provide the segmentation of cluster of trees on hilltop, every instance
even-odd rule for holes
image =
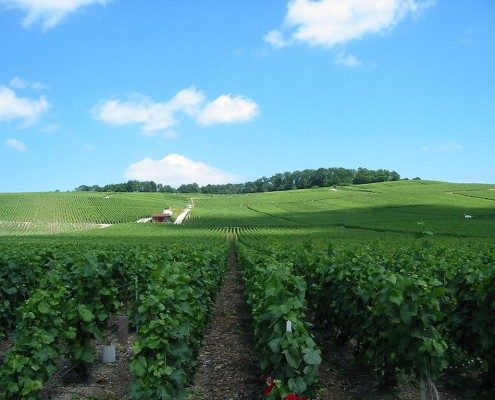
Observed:
[[[396,181],[400,179],[400,175],[396,172],[383,169],[371,170],[364,168],[350,169],[340,168],[330,168],[308,169],[301,171],[278,173],[269,178],[263,177],[254,181],[236,184],[208,185],[200,187],[197,183],[184,184],[175,189],[168,185],[158,184],[152,181],[141,182],[136,180],[131,180],[125,183],[111,184],[101,187],[97,185],[90,186],[82,185],[74,190],[79,191],[108,192],[132,192],[191,193],[220,194],[235,194],[280,191],[318,187],[326,187],[343,185],[362,184],[389,181]]]
[[[91,186],[86,185],[82,185],[76,188],[75,191],[105,192],[166,192],[171,193],[177,191],[169,185],[158,184],[153,181],[144,181],[130,180],[125,183],[112,184],[108,184],[104,186],[93,185]]]

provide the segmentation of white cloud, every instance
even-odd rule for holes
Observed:
[[[219,123],[233,123],[244,122],[250,120],[259,114],[259,108],[256,102],[242,96],[223,95],[205,105],[206,106],[197,117],[198,122],[204,125],[209,125]]]
[[[193,115],[197,113],[197,107],[204,102],[204,97],[202,93],[193,88],[189,88],[179,92],[178,94],[168,101],[164,102],[155,102],[143,96],[135,95],[128,101],[112,100],[103,103],[95,107],[93,111],[100,120],[106,123],[116,125],[140,124],[144,133],[149,133],[170,128],[177,124],[177,114],[182,113],[189,115]]]
[[[272,30],[263,36],[264,41],[270,44],[274,47],[276,48],[280,48],[284,47],[288,44],[283,35],[279,30]]]
[[[44,114],[50,107],[50,105],[46,98],[42,96],[37,99],[34,99],[18,97],[13,90],[5,86],[0,86],[0,121],[7,121],[15,119],[19,119],[24,120],[27,124],[31,124],[37,121],[43,113]]]
[[[143,134],[154,134],[158,131],[169,131],[178,124],[181,116],[187,116],[204,125],[219,123],[230,123],[247,121],[258,114],[258,105],[253,101],[242,96],[223,95],[208,103],[203,93],[192,87],[179,92],[171,99],[164,102],[155,102],[148,98],[141,95],[134,95],[127,101],[115,100],[109,100],[98,105],[91,110],[97,118],[106,123],[116,125],[141,124]]]
[[[12,138],[7,138],[4,143],[9,148],[20,152],[24,152],[28,151],[28,149],[26,145],[22,142],[16,139]]]
[[[288,4],[288,8],[285,20],[285,28],[290,31],[292,40],[303,42],[313,46],[331,47],[349,42],[349,41],[359,39],[368,34],[375,34],[391,28],[397,24],[410,14],[414,14],[434,4],[434,0],[304,0],[290,0]]]
[[[26,80],[19,77],[15,77],[10,81],[9,86],[14,89],[20,89],[18,90],[26,89],[41,90],[46,88],[45,84],[41,82],[31,82]]]
[[[24,27],[29,27],[38,22],[40,22],[44,29],[48,29],[53,27],[59,23],[70,14],[83,7],[95,4],[105,5],[109,0],[0,0],[0,5],[3,5],[20,9],[26,13],[22,23]]]
[[[170,154],[159,160],[147,158],[130,165],[125,172],[126,179],[134,179],[142,181],[148,180],[152,180],[158,183],[167,184],[173,186],[190,183],[196,183],[202,186],[209,184],[223,184],[238,181],[238,177],[227,173],[201,162],[191,160],[182,155],[176,154]]]
[[[352,54],[343,52],[339,52],[335,58],[335,62],[336,64],[348,67],[357,67],[361,66],[362,62],[357,57]]]

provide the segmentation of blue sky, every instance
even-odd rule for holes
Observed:
[[[200,184],[250,180],[280,172],[334,166],[395,169],[403,176],[459,182],[495,182],[495,3],[491,0],[464,1],[458,0],[254,0],[244,1],[214,0],[148,1],[106,0],[0,0],[0,191],[71,190],[81,184],[103,184],[134,179],[150,179],[175,186],[195,181]]]

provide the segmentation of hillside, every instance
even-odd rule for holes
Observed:
[[[51,193],[0,194],[0,235],[59,234],[97,228],[102,224],[114,224],[128,222],[134,222],[138,219],[160,212],[166,207],[170,207],[176,215],[187,203],[187,198],[179,194],[117,193],[77,193]]]
[[[183,228],[135,224],[136,220],[162,210],[166,206],[172,207],[176,213],[188,203],[187,195],[155,193],[52,193],[0,194],[0,235],[22,235],[60,233],[85,230],[90,235],[118,236],[175,234],[173,229],[202,228],[262,228],[277,227],[299,233],[312,231],[321,234],[343,237],[353,236],[366,237],[370,234],[389,234],[430,232],[439,236],[485,238],[493,237],[495,222],[495,185],[460,184],[425,181],[399,181],[364,185],[250,194],[244,195],[194,195],[194,210]],[[97,224],[114,224],[103,232]],[[473,218],[465,218],[466,213]]]

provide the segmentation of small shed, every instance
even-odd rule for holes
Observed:
[[[158,214],[152,215],[152,222],[163,223],[169,222],[171,217],[171,215],[162,213],[163,214]]]

